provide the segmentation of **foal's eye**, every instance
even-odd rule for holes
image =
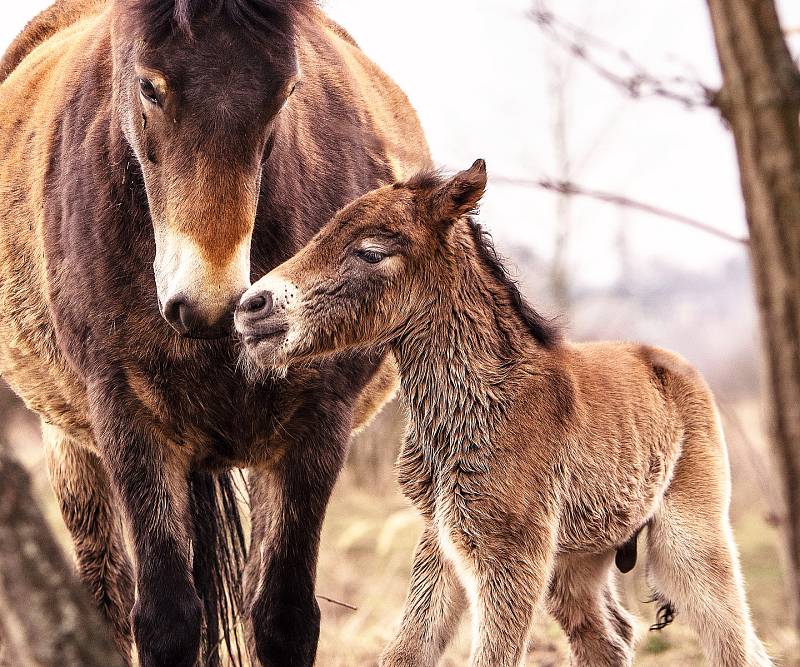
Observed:
[[[139,78],[139,86],[142,96],[150,102],[157,105],[159,104],[158,94],[154,85],[149,79],[143,78]]]
[[[364,261],[371,264],[376,264],[383,260],[387,255],[377,250],[367,249],[362,249],[357,251],[357,256]]]

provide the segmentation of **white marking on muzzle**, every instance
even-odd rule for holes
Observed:
[[[171,299],[179,295],[201,311],[208,322],[218,321],[227,313],[240,293],[250,285],[250,250],[252,234],[248,234],[240,243],[231,260],[223,267],[215,266],[205,258],[202,251],[192,239],[180,233],[170,231],[156,235],[156,256],[154,268],[158,296],[162,307]]]

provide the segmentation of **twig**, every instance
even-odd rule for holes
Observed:
[[[589,189],[570,182],[543,179],[539,180],[499,176],[494,176],[491,181],[527,187],[534,187],[571,196],[581,196],[623,207],[637,210],[689,226],[727,241],[747,246],[750,242],[747,238],[734,235],[702,222],[698,221],[687,216],[617,194]]]
[[[316,594],[316,597],[320,599],[328,602],[348,609],[354,611],[358,611],[358,607],[349,604],[320,594]]]
[[[680,76],[675,76],[663,78],[657,77],[646,70],[626,51],[615,46],[559,17],[547,8],[545,2],[537,2],[535,7],[530,11],[529,16],[550,39],[582,61],[602,78],[620,88],[633,99],[648,96],[660,97],[678,102],[690,109],[714,106],[717,91],[695,80]],[[623,74],[600,62],[598,56],[609,58],[630,71]]]

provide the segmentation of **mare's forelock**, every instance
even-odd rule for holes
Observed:
[[[193,23],[203,17],[223,14],[233,22],[254,35],[262,38],[277,33],[285,35],[291,33],[294,22],[300,14],[307,12],[316,5],[314,0],[122,0],[122,4],[132,27],[138,35],[153,41],[159,41],[176,32],[191,36]]]

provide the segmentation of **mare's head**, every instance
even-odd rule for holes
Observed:
[[[436,174],[425,174],[401,183],[371,191],[343,209],[296,255],[256,282],[243,296],[236,312],[236,328],[243,338],[248,358],[260,367],[283,368],[290,364],[354,347],[369,347],[389,342],[429,303],[433,292],[431,285],[448,279],[446,257],[452,253],[450,232],[457,221],[475,209],[486,187],[486,164],[480,159],[471,168],[445,180]]]
[[[293,27],[312,0],[114,0],[112,7],[112,41],[114,68],[114,104],[125,136],[141,168],[157,245],[154,266],[158,300],[163,317],[182,335],[194,337],[218,337],[228,334],[233,307],[250,283],[250,250],[264,162],[268,156],[277,119],[289,100],[299,77]]]

